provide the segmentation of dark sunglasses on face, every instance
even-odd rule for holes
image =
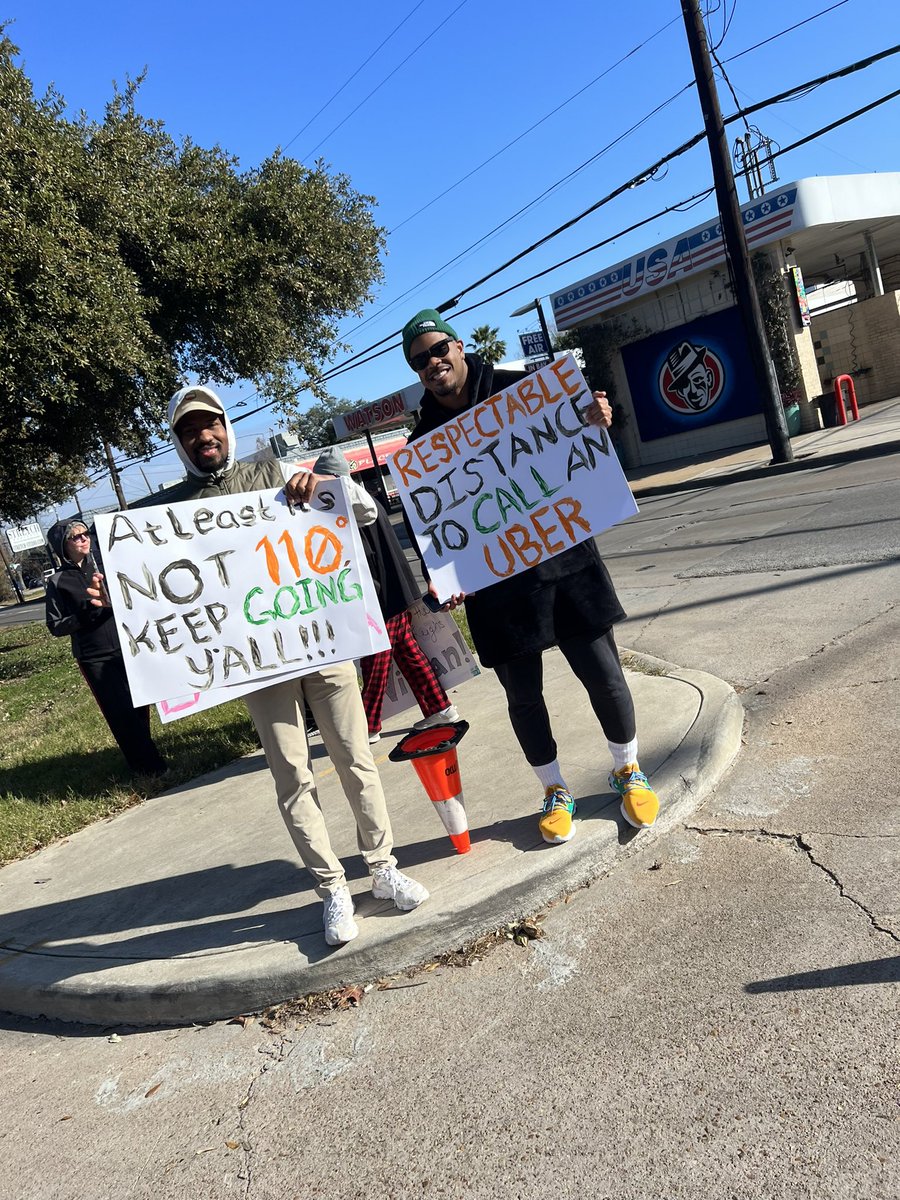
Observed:
[[[450,345],[456,339],[446,339],[431,346],[426,350],[416,354],[409,359],[410,365],[414,371],[419,372],[425,369],[432,358],[443,358],[447,353]]]
[[[90,538],[90,534],[87,532],[81,532],[70,535],[67,540],[72,541],[85,540]]]

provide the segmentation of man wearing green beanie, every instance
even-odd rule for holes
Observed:
[[[410,348],[412,344],[420,335],[428,333],[443,333],[454,341],[460,341],[455,331],[441,316],[435,309],[423,309],[408,322],[403,331],[403,345],[404,355],[409,363],[410,357]]]
[[[570,840],[575,835],[575,802],[565,783],[542,689],[542,652],[557,645],[585,689],[605,735],[614,762],[608,783],[620,795],[622,816],[632,827],[647,828],[656,820],[660,804],[638,762],[634,704],[621,666],[611,627],[625,616],[593,538],[470,595],[454,595],[447,604],[451,609],[464,602],[470,630],[481,664],[494,668],[506,693],[510,718],[517,740],[544,790],[538,827],[545,842],[556,844]],[[411,441],[519,382],[526,372],[496,369],[475,354],[466,354],[462,340],[435,309],[423,309],[407,323],[402,332],[404,356],[425,389],[420,405],[420,418],[411,435]],[[607,429],[613,414],[604,391],[594,391],[583,416],[592,424]]]

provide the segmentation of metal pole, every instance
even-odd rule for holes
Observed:
[[[18,582],[17,575],[12,566],[8,557],[5,542],[6,538],[0,538],[0,555],[13,589],[18,604],[23,604],[25,599]]]
[[[538,316],[550,361],[555,361],[555,353],[550,336],[548,327],[541,303],[541,298],[539,297],[534,300],[534,306]]]
[[[773,463],[794,461],[777,379],[766,337],[762,314],[743,230],[743,225],[708,48],[705,29],[697,0],[680,0],[708,142],[725,248],[733,273],[736,300],[743,319],[757,386],[762,402]]]
[[[864,235],[865,255],[871,279],[871,285],[875,296],[883,296],[885,293],[877,255],[871,232],[867,230]]]
[[[377,454],[369,427],[364,428],[364,434],[368,444],[375,471],[376,488],[378,492],[378,497],[386,512],[390,512],[390,505],[380,465],[378,461]]]
[[[108,442],[104,440],[103,444],[105,454],[109,469],[111,482],[122,510],[127,509],[127,505],[121,485],[120,477],[114,461],[111,448]]]

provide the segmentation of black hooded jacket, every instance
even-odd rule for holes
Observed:
[[[588,539],[530,568],[467,596],[465,603],[471,634],[481,662],[490,668],[518,657],[539,652],[572,637],[597,637],[626,616],[593,539]],[[525,372],[496,370],[476,355],[467,354],[469,409],[527,377]],[[433,394],[425,390],[420,406],[420,418],[411,434],[411,440],[430,432],[459,414],[444,407]]]
[[[410,608],[421,596],[421,589],[417,583],[389,518],[381,504],[376,499],[377,511],[376,521],[372,524],[360,527],[359,531],[383,616],[388,619]]]
[[[46,625],[52,636],[70,636],[73,656],[80,661],[98,661],[113,658],[121,654],[120,644],[111,608],[98,608],[92,604],[86,590],[94,573],[101,567],[92,552],[79,568],[65,556],[65,530],[73,523],[69,520],[55,524],[48,532],[48,541],[57,561],[62,564],[46,584]]]

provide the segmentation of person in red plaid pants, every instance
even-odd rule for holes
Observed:
[[[424,715],[412,728],[425,729],[437,724],[459,720],[459,714],[450,701],[430,661],[415,639],[408,610],[420,597],[421,593],[386,512],[376,499],[377,517],[373,524],[358,527],[391,645],[391,650],[365,657],[361,661],[363,682],[362,699],[368,723],[369,741],[374,743],[380,739],[382,707],[392,659],[407,681]],[[349,476],[349,468],[344,454],[332,446],[321,454],[313,469],[318,473]]]
[[[408,610],[386,618],[386,629],[392,649],[364,658],[361,662],[363,681],[362,697],[369,728],[370,742],[379,740],[381,725],[381,712],[392,658],[408,683],[423,713],[423,720],[416,723],[414,728],[421,729],[446,721],[458,721],[458,714],[439,681],[430,662],[415,639]]]

